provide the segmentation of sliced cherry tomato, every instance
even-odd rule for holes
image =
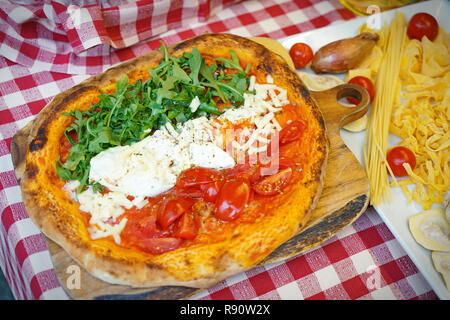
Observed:
[[[307,44],[303,43],[295,43],[291,48],[289,52],[290,56],[292,59],[296,68],[304,68],[313,58],[313,52],[312,50]]]
[[[218,198],[216,202],[215,217],[222,220],[229,221],[235,220],[240,214],[245,207],[249,200],[250,192],[250,187],[247,182],[239,181],[229,181],[225,182],[222,188],[219,193]]]
[[[177,196],[187,197],[194,198],[200,198],[202,197],[204,193],[201,188],[201,185],[197,186],[187,187],[181,188],[175,187],[174,192]]]
[[[294,169],[295,167],[295,163],[292,159],[282,156],[277,156],[273,157],[270,162],[266,164],[259,167],[258,170],[258,175],[254,175],[258,177],[259,178],[255,181],[256,180],[251,181],[252,185],[260,181],[262,177],[275,174],[284,169],[290,168]]]
[[[72,144],[67,138],[64,134],[60,141],[60,158],[61,162],[65,163],[69,154],[69,150],[72,148]],[[78,142],[78,138],[77,134],[75,130],[71,130],[67,135],[76,143]]]
[[[279,165],[280,169],[292,168],[292,169],[294,168],[296,164],[295,163],[291,158],[285,157],[284,158],[283,156],[279,158]]]
[[[222,179],[222,174],[217,170],[208,168],[198,167],[188,169],[182,172],[178,178],[176,186],[180,188],[196,186],[202,184],[206,184]]]
[[[224,183],[224,181],[214,181],[214,182],[207,184],[201,185],[200,187],[203,192],[203,199],[210,202],[214,202],[216,201],[221,188]]]
[[[199,227],[194,215],[192,212],[187,212],[176,222],[174,230],[174,234],[177,238],[186,239],[193,239],[197,236]]]
[[[395,176],[400,177],[407,176],[408,174],[403,166],[404,163],[408,163],[413,170],[416,165],[416,158],[414,153],[409,149],[405,147],[401,146],[397,146],[392,148],[388,150],[387,155],[387,160],[390,167]]]
[[[288,143],[281,146],[280,145],[279,135],[278,135],[272,139],[269,144],[267,148],[267,152],[266,153],[262,152],[258,155],[260,163],[263,167],[267,167],[268,166],[272,164],[270,163],[276,162],[282,159],[287,159],[291,161],[292,166],[296,165],[295,164],[292,160],[285,157],[284,155],[289,149]]]
[[[154,204],[150,203],[141,209],[134,208],[126,211],[125,215],[128,220],[125,227],[121,233],[121,239],[125,242],[135,244],[143,239],[164,237],[169,236],[169,232],[159,229],[156,223],[156,210],[154,210]]]
[[[275,174],[266,177],[252,187],[255,192],[260,195],[269,196],[281,193],[284,188],[288,185],[292,177],[293,169],[289,167],[289,168],[284,169]]]
[[[274,157],[279,157],[280,151],[280,131],[276,130],[270,137],[270,141],[265,150],[258,153],[258,159],[259,163],[263,164],[263,165],[268,163],[271,162]]]
[[[251,182],[254,181],[258,180],[260,176],[259,175],[258,167],[257,164],[253,165],[247,162],[244,163],[240,164],[239,164],[234,167],[228,171],[227,172],[227,177],[229,178],[233,178],[234,180],[247,181]]]
[[[306,127],[305,123],[300,121],[292,121],[280,131],[279,145],[284,145],[300,139],[305,131]]]
[[[165,204],[162,205],[160,211],[159,211],[157,220],[159,224],[165,229],[166,229],[178,219],[182,214],[186,212],[191,208],[194,203],[193,199],[186,197],[178,197],[173,199],[168,200]]]
[[[131,242],[133,243],[143,239],[150,238],[157,236],[160,236],[156,224],[156,217],[147,215],[147,216],[138,213],[132,214],[134,215],[129,215],[127,223],[125,227],[121,233],[121,238],[127,242]]]
[[[274,155],[278,155],[280,151],[280,133],[279,131],[275,131],[275,132],[272,136],[271,140],[267,147],[266,153],[265,155],[269,158],[271,158],[273,154]]]
[[[159,254],[177,249],[181,242],[181,240],[177,238],[171,237],[164,238],[154,238],[142,239],[135,244],[142,249],[152,254]]]
[[[375,96],[375,89],[374,85],[371,80],[366,77],[362,76],[357,76],[351,79],[350,79],[348,83],[358,85],[366,89],[368,93],[370,98],[370,102],[372,102]],[[348,97],[347,99],[349,103],[356,104],[356,105],[360,102],[356,99],[351,97]]]
[[[416,39],[420,41],[425,35],[429,40],[432,41],[436,38],[439,28],[438,23],[434,17],[429,14],[425,13],[416,13],[410,20],[407,29],[407,34],[410,39]]]

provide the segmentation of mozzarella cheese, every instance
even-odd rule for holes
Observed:
[[[79,187],[80,183],[80,181],[76,180],[72,180],[74,181],[69,181],[64,185],[63,189],[68,193],[69,197],[73,200],[77,200],[77,188]]]
[[[202,124],[208,119],[204,117],[192,120],[183,126],[179,126],[180,132],[176,132],[175,128],[158,130],[152,135],[130,146],[120,146],[108,149],[95,156],[90,162],[91,168],[89,177],[91,181],[97,182],[107,187],[111,190],[134,196],[155,196],[175,186],[178,175],[183,171],[193,166],[205,166],[209,168],[222,169],[234,167],[235,162],[225,151],[216,146],[207,131],[207,126]]]
[[[90,213],[91,216],[89,222],[91,226],[88,230],[91,238],[93,240],[109,236],[113,236],[114,240],[117,244],[121,244],[120,234],[127,222],[127,218],[123,218],[119,222],[118,218],[125,212],[125,209],[130,209],[133,207],[140,209],[149,203],[144,197],[136,197],[132,200],[129,200],[125,194],[118,192],[110,192],[103,194],[93,191],[90,186],[87,190],[81,193],[76,197],[80,204],[79,209],[86,212]],[[70,181],[63,187],[71,194],[75,194],[76,189],[79,185],[79,181]]]
[[[155,134],[131,146],[122,146],[111,148],[100,153],[93,158],[90,163],[91,167],[89,177],[91,181],[95,181],[105,186],[112,191],[120,192],[128,195],[137,196],[154,196],[163,192],[175,185],[177,174],[188,167],[189,165],[186,153],[181,153],[176,158],[178,148],[176,140],[166,131],[162,130],[158,130]]]
[[[255,124],[254,128],[243,130],[241,133],[244,142],[232,141],[233,154],[246,153],[250,155],[266,150],[271,139],[276,132],[281,130],[281,127],[275,118],[275,114],[283,109],[281,107],[290,103],[287,97],[287,91],[273,84],[259,84],[255,82],[255,78],[253,75],[250,79],[249,90],[254,90],[256,94],[244,94],[245,101],[243,106],[239,108],[229,110],[217,118],[225,122],[235,123],[242,121],[249,121]],[[272,77],[268,76],[268,82],[273,82]]]
[[[93,192],[91,188],[78,195],[81,210],[91,213],[89,233],[93,240],[113,235],[116,243],[120,243],[120,234],[127,222],[126,218],[117,220],[124,212],[134,206],[141,208],[147,203],[146,197],[156,196],[174,187],[181,172],[191,167],[204,167],[218,169],[232,168],[236,163],[236,150],[242,153],[253,154],[266,150],[272,134],[282,129],[275,117],[276,113],[282,110],[282,106],[288,104],[287,91],[272,84],[257,84],[253,75],[250,80],[250,90],[255,90],[255,94],[244,94],[245,100],[243,106],[226,110],[220,117],[209,119],[202,117],[192,119],[175,127],[169,122],[153,134],[132,145],[114,147],[100,153],[91,159],[89,178],[91,182],[96,182],[108,188],[111,192],[104,194]],[[250,125],[239,132],[233,132],[232,150],[224,150],[228,146],[226,130],[240,122],[244,122]],[[201,103],[196,96],[189,105],[191,111],[195,112]],[[134,200],[129,200],[126,196],[133,196]],[[274,81],[269,77],[269,83]]]
[[[197,95],[191,102],[189,106],[190,109],[193,114],[196,110],[197,110],[200,105],[201,104],[199,99]]]
[[[255,90],[255,94],[244,93],[244,105],[238,108],[228,110],[218,117],[218,119],[234,122],[240,121],[246,119],[253,121],[269,113],[276,113],[280,111],[282,106],[289,104],[289,100],[287,98],[287,91],[273,84],[256,84],[254,75],[250,79],[249,91]]]
[[[217,146],[213,144],[206,144],[202,145],[195,143],[191,143],[189,148],[191,159],[194,164],[199,167],[212,168],[221,169],[230,168],[234,166],[235,162],[233,158],[227,153]]]

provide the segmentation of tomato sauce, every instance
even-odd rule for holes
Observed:
[[[60,140],[60,160],[62,163],[66,162],[67,158],[69,154],[69,150],[71,149],[72,145],[65,135],[63,135]],[[76,132],[74,131],[72,131],[68,133],[68,135],[75,143],[78,142],[78,138]]]

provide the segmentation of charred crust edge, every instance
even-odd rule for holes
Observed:
[[[45,146],[45,144],[47,141],[46,132],[44,128],[42,127],[40,128],[39,128],[34,139],[30,142],[29,146],[29,150],[32,152],[37,151],[41,149]]]
[[[33,179],[39,172],[39,168],[35,165],[31,163],[29,164],[28,165],[26,171],[27,178],[29,179]]]

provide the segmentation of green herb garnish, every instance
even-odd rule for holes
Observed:
[[[221,58],[214,59],[214,63],[206,66],[205,61],[196,48],[178,58],[170,55],[166,46],[162,44],[159,50],[163,52],[163,58],[159,66],[149,70],[150,78],[144,81],[139,80],[134,83],[130,84],[126,75],[116,83],[116,91],[112,94],[100,93],[98,104],[92,105],[85,111],[75,110],[63,114],[74,118],[73,122],[65,131],[66,138],[72,145],[65,163],[58,160],[56,167],[56,172],[62,180],[77,180],[81,182],[77,192],[82,192],[88,185],[92,185],[95,191],[101,191],[101,186],[97,183],[92,184],[88,181],[91,159],[100,152],[115,146],[129,145],[141,140],[158,129],[168,121],[175,125],[200,116],[216,116],[222,113],[217,107],[217,103],[226,103],[228,108],[241,106],[244,101],[244,93],[248,92],[250,65],[243,69],[235,52],[230,50],[231,59]],[[197,96],[200,100],[200,105],[196,111],[192,112],[189,107],[191,100]],[[69,135],[72,131],[76,131],[77,141],[72,140]],[[234,72],[225,72],[227,68]]]

